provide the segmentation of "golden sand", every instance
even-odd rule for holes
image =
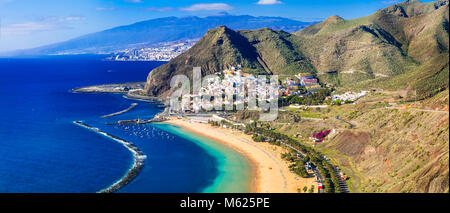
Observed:
[[[302,178],[291,172],[288,167],[289,163],[281,159],[281,153],[286,151],[284,148],[266,143],[257,143],[252,140],[251,136],[245,134],[239,131],[218,127],[214,127],[208,124],[197,123],[182,119],[172,118],[165,122],[173,125],[178,126],[184,129],[211,139],[221,143],[243,154],[251,163],[253,171],[255,177],[252,181],[252,187],[251,192],[264,193],[297,193],[299,188],[303,192],[304,185],[308,187],[308,190],[313,184],[316,192],[317,192],[317,183],[314,182],[315,178]]]

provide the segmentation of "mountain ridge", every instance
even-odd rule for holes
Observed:
[[[138,22],[128,25],[116,27],[102,31],[81,36],[67,41],[26,50],[14,51],[14,54],[31,55],[44,54],[90,54],[107,53],[132,46],[147,45],[163,42],[175,41],[186,39],[196,39],[202,37],[208,30],[225,24],[234,29],[257,29],[265,27],[269,27],[277,29],[283,29],[287,31],[297,31],[315,22],[303,22],[280,17],[273,17],[261,16],[257,17],[246,15],[236,16],[225,14],[224,15],[201,17],[194,16],[182,17],[167,17],[147,20]]]

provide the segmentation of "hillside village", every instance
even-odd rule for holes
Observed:
[[[220,82],[216,79],[208,79],[207,84],[201,87],[199,91],[194,91],[194,94],[184,94],[183,97],[180,110],[183,112],[189,112],[198,113],[204,111],[218,110],[220,111],[225,110],[232,111],[239,107],[247,109],[251,101],[264,101],[269,102],[275,98],[281,97],[287,98],[298,97],[307,97],[323,89],[318,79],[311,75],[302,73],[295,75],[295,78],[286,78],[279,86],[271,85],[270,80],[266,78],[260,79],[248,73],[244,73],[241,65],[236,65],[224,70],[221,72],[215,72],[216,76],[220,76]],[[341,94],[336,94],[326,97],[326,99],[333,100],[327,104],[337,104],[352,103],[363,97],[369,93],[369,91],[362,91],[358,93],[348,92]],[[201,102],[202,97],[210,97],[211,102]],[[258,107],[250,110],[262,110]],[[234,107],[228,108],[223,107],[231,105]],[[222,98],[217,99],[217,96],[222,96]],[[274,90],[277,93],[275,97]],[[263,98],[261,95],[265,95]]]

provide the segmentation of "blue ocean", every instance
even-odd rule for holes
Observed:
[[[102,84],[144,81],[152,69],[163,64],[163,62],[122,62],[104,61],[102,56],[51,56],[47,57],[14,59],[0,59],[0,168],[0,193],[50,193],[54,192],[71,193],[93,193],[105,189],[125,175],[133,162],[133,156],[125,147],[111,139],[73,124],[73,121],[82,121],[103,131],[131,142],[147,156],[144,168],[132,182],[122,188],[118,192],[132,193],[173,192],[247,192],[250,175],[248,162],[239,154],[219,144],[202,137],[191,134],[177,127],[166,124],[157,124],[114,126],[104,124],[125,119],[151,118],[162,110],[154,104],[123,98],[121,94],[83,94],[69,92],[74,88]],[[129,107],[133,103],[138,103],[137,107],[129,112],[118,116],[103,119],[100,116],[120,111]]]

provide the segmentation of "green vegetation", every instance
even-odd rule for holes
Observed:
[[[220,126],[221,126],[220,122],[209,120],[208,123],[209,124],[213,126],[217,126],[215,127]]]
[[[308,178],[309,176],[309,175],[305,168],[304,162],[300,160],[301,161],[297,161],[296,163],[289,166],[289,169],[293,172],[299,176],[303,178]]]
[[[265,142],[266,140],[266,138],[265,137],[261,135],[256,135],[256,134],[252,136],[252,140],[254,140],[256,142]]]
[[[296,96],[291,96],[281,97],[279,100],[279,106],[287,106],[292,104],[307,105],[318,105],[323,104],[326,98],[331,95],[332,89],[325,88],[304,97]]]
[[[324,117],[323,113],[314,112],[300,111],[295,112],[298,113],[296,114],[302,117],[311,118],[324,118]]]
[[[314,190],[315,186],[314,185],[310,185],[312,186],[310,187],[308,192],[310,193],[314,193]]]
[[[301,51],[298,51],[296,41],[292,34],[282,31],[278,31],[267,28],[256,30],[243,30],[238,32],[248,40],[256,50],[260,57],[258,61],[269,71],[268,73],[284,76],[292,76],[299,73],[306,73],[306,72],[314,74],[315,70],[311,63],[306,59]]]

